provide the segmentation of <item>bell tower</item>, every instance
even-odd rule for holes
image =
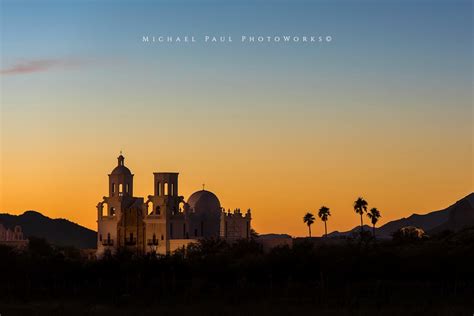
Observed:
[[[178,173],[164,172],[154,173],[154,195],[148,196],[149,212],[145,219],[147,240],[151,243],[157,239],[156,251],[159,253],[167,253],[170,248],[170,239],[183,239],[186,235],[186,227],[184,221],[184,215],[180,208],[180,203],[183,202],[183,197],[178,195]]]
[[[133,175],[130,170],[126,167],[124,162],[125,158],[121,153],[117,158],[118,162],[117,166],[113,170],[109,176],[109,197],[133,196]]]
[[[169,219],[173,215],[179,211],[179,203],[181,199],[178,195],[178,173],[154,173],[154,195],[148,197],[152,205],[152,208],[148,214],[162,219]]]
[[[143,198],[133,196],[133,175],[130,170],[125,165],[125,159],[121,152],[117,159],[117,165],[108,176],[109,178],[108,189],[109,193],[108,196],[104,196],[102,201],[97,205],[98,213],[98,253],[100,254],[107,250],[114,251],[119,248],[126,248],[134,252],[140,252],[144,249]]]

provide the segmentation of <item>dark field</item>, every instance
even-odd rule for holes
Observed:
[[[293,248],[275,248],[269,253],[263,253],[258,244],[252,241],[229,245],[219,240],[207,240],[189,250],[186,257],[181,253],[165,257],[138,257],[126,252],[94,261],[83,260],[76,249],[51,247],[42,240],[31,239],[29,251],[20,253],[5,247],[0,248],[0,312],[2,316],[19,315],[273,315],[474,315],[474,229],[468,229],[456,234],[447,232],[425,240],[386,242],[346,240],[337,245],[314,244],[304,241],[295,243]]]

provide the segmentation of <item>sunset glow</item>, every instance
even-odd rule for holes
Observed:
[[[210,1],[198,6],[186,1],[141,2],[133,7],[123,2],[115,6],[110,2],[76,2],[67,5],[56,1],[25,11],[24,2],[2,1],[1,114],[1,140],[0,213],[20,214],[27,210],[36,210],[50,217],[65,218],[96,230],[97,212],[95,206],[107,192],[108,175],[115,166],[121,149],[133,174],[135,196],[147,196],[153,192],[153,172],[166,171],[179,172],[180,194],[187,198],[205,184],[206,189],[215,193],[224,208],[252,209],[253,227],[259,233],[286,233],[296,236],[305,236],[308,230],[301,217],[308,211],[315,213],[323,205],[330,207],[332,215],[328,221],[328,231],[352,229],[360,220],[351,205],[359,195],[382,212],[380,224],[416,213],[425,213],[446,207],[473,191],[472,29],[471,18],[472,2],[460,1],[455,5],[448,5],[449,1],[416,1],[402,6],[396,1],[367,1],[354,6],[351,1],[317,1],[313,3],[281,1],[272,4],[262,1],[249,11],[247,2],[220,4]],[[332,35],[331,41],[319,44],[241,43],[240,36],[252,34]],[[231,43],[143,44],[143,34],[233,36],[236,40]],[[324,233],[324,224],[317,218],[312,234],[319,236]],[[54,13],[56,26],[47,22]]]

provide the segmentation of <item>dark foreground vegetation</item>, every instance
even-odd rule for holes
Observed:
[[[164,257],[138,257],[126,252],[93,261],[82,259],[78,250],[70,248],[53,248],[43,240],[32,238],[28,251],[20,252],[4,247],[0,247],[0,312],[1,316],[18,315],[172,315],[178,314],[197,315],[444,315],[472,315],[474,311],[474,229],[468,229],[455,234],[447,232],[420,241],[402,240],[382,242],[353,240],[346,240],[337,245],[326,243],[296,242],[293,248],[281,247],[264,254],[256,241],[242,242],[230,245],[218,240],[207,240],[189,250],[186,256],[182,253]]]

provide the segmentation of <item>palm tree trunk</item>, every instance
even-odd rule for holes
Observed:
[[[308,225],[309,233],[309,237],[311,237],[311,229],[310,225]]]
[[[375,240],[375,223],[373,226],[373,237]]]
[[[324,221],[325,227],[325,237],[327,237],[327,225],[326,221]]]
[[[361,215],[361,237],[363,233],[363,217],[361,213],[360,217]]]

